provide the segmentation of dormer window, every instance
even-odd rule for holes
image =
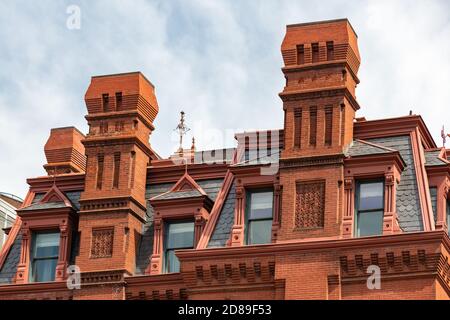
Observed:
[[[383,181],[369,181],[367,182],[358,182],[357,186],[356,201],[356,236],[360,237],[382,235],[383,231],[384,200],[384,185]]]
[[[194,243],[194,221],[184,221],[182,222],[170,222],[166,223],[165,233],[166,233],[165,241],[164,246],[164,268],[166,273],[172,273],[180,271],[180,264],[178,259],[175,254],[175,250],[188,249],[193,249]]]
[[[60,236],[59,232],[51,232],[47,233],[33,233],[33,242],[31,256],[31,265],[30,282],[49,282],[55,280],[55,273],[58,260]]]
[[[265,244],[271,242],[271,233],[273,217],[273,190],[256,190],[247,192],[246,228],[246,242],[248,245],[257,244]]]
[[[178,259],[175,254],[175,250],[188,249],[192,249],[196,247],[199,241],[213,204],[212,200],[190,175],[186,172],[170,190],[149,199],[154,211],[154,243],[153,252],[148,272],[152,274],[170,273],[179,272],[180,268],[180,264]]]

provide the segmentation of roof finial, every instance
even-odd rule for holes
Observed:
[[[195,137],[193,137],[192,140],[191,151],[194,152],[195,152],[196,147],[195,146]]]
[[[182,154],[183,152],[183,137],[190,129],[185,124],[185,112],[181,110],[180,115],[181,115],[179,124],[177,126],[174,131],[177,131],[179,134],[180,139],[180,143],[178,151],[178,153]]]

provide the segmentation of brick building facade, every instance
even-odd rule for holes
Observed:
[[[284,127],[278,130],[237,133],[237,148],[204,151],[182,150],[167,159],[162,159],[149,143],[159,109],[153,84],[139,72],[93,77],[85,96],[89,131],[86,135],[72,127],[52,129],[45,147],[47,176],[27,179],[30,189],[0,254],[0,299],[432,299],[448,299],[450,295],[450,240],[448,236],[450,169],[450,150],[437,147],[421,117],[416,115],[369,121],[355,114],[360,108],[355,95],[360,59],[356,34],[347,19],[287,26],[281,49],[284,64],[282,71],[287,83],[280,94],[284,115]],[[371,270],[381,273],[379,288],[367,286]],[[67,284],[79,284],[79,288],[69,288]]]

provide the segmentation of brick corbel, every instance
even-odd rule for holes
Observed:
[[[20,284],[28,283],[29,275],[29,271],[30,267],[29,264],[30,256],[29,258],[30,248],[31,232],[28,226],[24,224],[21,231],[22,233],[22,238],[21,253],[19,262],[16,275],[15,283]]]
[[[273,214],[272,235],[272,243],[275,243],[277,239],[280,226],[281,205],[282,193],[282,187],[279,183],[279,177],[277,177],[277,181],[274,185],[274,203]]]
[[[234,224],[232,228],[231,241],[231,246],[242,246],[244,243],[244,227],[245,216],[244,218],[245,210],[245,201],[244,197],[245,193],[243,185],[241,180],[238,180],[236,188],[236,200],[234,216]]]
[[[153,275],[162,273],[162,257],[163,243],[162,220],[159,212],[156,212],[156,216],[154,220],[154,237],[153,252],[151,257],[149,266],[145,273]]]
[[[67,277],[67,270],[69,263],[69,256],[71,240],[72,229],[70,225],[66,219],[59,227],[60,231],[60,241],[58,261],[56,268],[55,279],[57,281],[64,281]]]
[[[450,210],[446,207],[449,206],[450,192],[450,180],[446,178],[446,182],[445,185],[441,188],[444,190],[442,190],[444,201],[444,207],[437,216],[437,221],[436,228],[437,230],[439,225],[439,229],[447,231],[448,230],[448,226],[450,223],[450,221],[447,221],[448,216],[447,215],[447,210]],[[439,199],[439,194],[438,197]]]
[[[344,205],[343,228],[342,233],[344,238],[352,238],[354,231],[354,194],[355,196],[354,189],[354,181],[353,177],[347,177],[344,181]]]
[[[396,186],[399,182],[400,176],[399,174],[395,174],[394,170],[385,173],[385,187],[384,194],[385,202],[384,206],[385,208],[383,218],[383,235],[392,234],[397,233],[401,231],[398,221],[398,217],[396,209]]]

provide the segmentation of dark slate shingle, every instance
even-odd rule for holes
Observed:
[[[69,199],[72,204],[74,209],[78,211],[80,210],[80,206],[79,201],[82,191],[68,191],[70,192],[65,192],[66,197]]]
[[[22,236],[19,232],[10,250],[2,268],[0,271],[0,285],[7,284],[11,283],[17,271],[17,267],[19,262],[21,251],[22,240]]]
[[[218,220],[214,231],[211,237],[209,242],[208,247],[221,247],[225,246],[228,239],[229,239],[234,220],[235,200],[235,184],[233,183],[228,194],[224,203]]]
[[[419,200],[419,196],[415,169],[412,150],[411,141],[409,136],[399,136],[397,137],[388,137],[371,139],[367,139],[367,141],[393,149],[398,150],[406,164],[406,167],[401,176],[401,182],[397,186],[397,210],[401,229],[406,232],[410,232],[423,231],[423,225],[422,214]]]
[[[347,156],[353,157],[369,155],[378,154],[383,154],[393,152],[383,148],[367,144],[361,141],[356,140],[352,142],[346,153]]]
[[[165,193],[157,196],[152,199],[159,200],[167,200],[174,199],[191,198],[203,196],[201,192],[197,190],[189,190],[187,191],[181,191]]]
[[[37,203],[31,204],[31,205],[20,210],[21,211],[41,210],[46,209],[52,209],[69,207],[63,202],[50,202],[46,203]]]
[[[432,205],[434,220],[436,224],[437,221],[437,188],[435,187],[430,187],[430,193]]]
[[[435,166],[446,165],[447,163],[440,159],[439,160],[439,156],[441,152],[440,150],[434,150],[432,151],[426,151],[425,154],[425,165],[428,166]]]

